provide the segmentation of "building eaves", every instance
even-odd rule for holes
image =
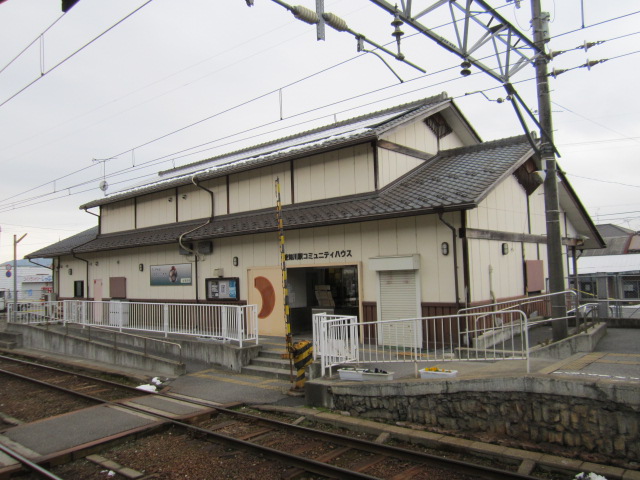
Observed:
[[[43,258],[50,258],[71,253],[73,249],[92,241],[98,237],[98,227],[96,226],[91,228],[53,244],[24,256],[28,259]]]
[[[435,157],[378,192],[284,206],[283,218],[286,229],[298,229],[418,215],[446,211],[455,211],[474,208],[497,180],[526,160],[530,147],[524,136],[473,146],[445,151]],[[164,244],[176,243],[180,235],[203,221],[199,221],[105,235],[79,247],[74,251],[81,253]],[[257,211],[222,216],[185,237],[192,241],[277,231],[277,226],[273,208]]]

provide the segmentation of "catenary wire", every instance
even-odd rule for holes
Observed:
[[[131,148],[109,158],[116,158],[117,156],[125,154],[159,140],[167,137],[168,136],[191,127],[207,120],[215,117],[221,115],[241,106],[245,106],[246,104],[256,100],[272,94],[284,88],[294,85],[314,76],[318,75],[326,71],[346,63],[360,57],[365,54],[363,54],[351,58],[327,68],[308,76],[290,83],[282,87],[280,87],[272,91],[259,96],[223,111],[215,114],[204,119],[198,121],[174,131],[166,134],[153,140],[144,143],[136,147]],[[286,119],[294,118],[297,116],[334,105],[340,103],[367,95],[396,86],[395,84],[390,86],[379,89],[359,95],[340,101],[332,103],[333,104],[324,105],[321,107],[289,117]],[[69,174],[51,181],[49,181],[39,186],[26,191],[17,195],[22,195],[24,194],[55,182],[59,180],[73,175],[93,166],[92,164],[91,166],[85,167]],[[416,91],[425,89],[430,88],[435,85],[430,85],[430,86],[408,92],[405,92],[401,94],[383,99],[372,103],[377,103],[380,101],[388,100],[390,98],[394,98],[398,96],[402,96]],[[457,65],[452,67],[446,68],[439,71],[435,72],[410,80],[410,81],[417,80],[421,79],[432,74],[441,73],[447,70],[457,68]],[[51,195],[59,191],[63,191],[72,188],[76,188],[79,186],[89,183],[91,181],[87,181],[79,184],[72,187],[66,187],[44,195]],[[590,27],[618,19],[619,18],[623,18],[629,15],[624,15],[626,16],[618,17],[586,27],[584,28],[590,28]],[[213,140],[215,141],[208,142],[192,148],[197,148],[208,143],[212,143],[220,140]],[[147,165],[155,160],[151,160],[153,161],[144,162],[139,165]],[[159,157],[160,159],[172,156],[175,154],[170,154],[162,157]],[[629,35],[624,35],[609,40],[613,40],[619,38],[623,38]],[[487,89],[483,90],[488,91],[497,88],[501,88],[501,86]],[[153,0],[148,0],[150,1],[141,6],[138,10],[146,5]],[[130,168],[122,170],[127,172],[132,170]],[[625,54],[614,58],[618,58],[630,54]],[[177,153],[180,153],[191,149],[187,149]],[[40,196],[38,197],[34,197],[29,200],[36,198],[41,198]],[[296,125],[293,125],[285,128],[290,128]],[[576,68],[582,68],[585,66],[575,67]],[[136,12],[134,10],[129,16]],[[0,200],[0,202],[4,201],[9,199],[3,199],[5,200]],[[565,34],[561,34],[556,36],[561,36]],[[200,152],[195,152],[192,154],[198,153],[202,153]],[[361,108],[361,106],[353,108]],[[446,23],[441,26],[447,25]],[[461,97],[462,95],[459,96],[455,98]],[[212,148],[218,148],[217,146]],[[14,196],[11,198],[15,198],[15,194]],[[638,53],[636,52],[630,52],[633,53]],[[442,83],[447,83],[445,82],[439,82]],[[260,135],[264,135],[264,133]]]
[[[20,57],[33,45],[41,39],[44,35],[46,33],[59,21],[64,17],[67,12],[64,12],[52,23],[41,33],[22,50],[8,62],[5,66],[0,69],[0,75],[12,64]]]
[[[147,0],[144,4],[137,8],[104,31],[66,57],[51,68],[23,87],[0,104],[0,108],[1,108],[23,92],[39,81],[50,73],[82,51],[87,47],[115,28],[129,18],[153,1],[154,0]]]

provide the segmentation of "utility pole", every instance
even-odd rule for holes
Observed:
[[[546,173],[544,183],[547,239],[547,253],[549,284],[550,293],[557,293],[564,290],[564,274],[562,260],[562,237],[561,233],[557,166],[553,144],[553,132],[548,70],[547,66],[548,60],[545,44],[548,40],[548,26],[549,14],[541,11],[541,0],[532,0],[531,6],[534,43],[542,53],[535,60],[538,102],[538,115],[541,131],[540,161]],[[558,341],[568,336],[568,323],[566,318],[566,306],[564,297],[560,295],[553,295],[551,300],[552,318],[565,318],[552,322],[553,340]]]
[[[15,323],[17,316],[17,295],[18,297],[17,282],[18,271],[17,262],[17,244],[25,238],[27,234],[25,232],[18,240],[16,235],[13,236],[13,249],[14,267],[13,276],[14,274],[13,283],[14,288],[13,303],[13,320]]]

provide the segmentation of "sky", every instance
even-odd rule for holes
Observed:
[[[495,101],[506,96],[500,83],[472,66],[471,76],[460,75],[461,59],[404,24],[401,47],[406,59],[427,73],[384,54],[359,53],[353,35],[327,28],[325,41],[316,41],[316,28],[301,21],[273,0],[256,0],[250,9],[244,0],[180,0],[81,0],[63,16],[59,0],[5,0],[0,6],[0,262],[12,259],[14,235],[23,238],[17,245],[18,258],[98,224],[96,216],[79,209],[79,205],[151,180],[160,171],[368,112],[448,92],[484,141],[523,134],[511,103]],[[555,55],[548,69],[569,70],[551,79],[554,139],[561,156],[558,162],[595,223],[613,223],[640,231],[640,101],[634,76],[640,71],[640,7],[635,0],[543,0],[543,9],[551,14],[549,50],[566,53]],[[350,29],[383,46],[394,40],[391,16],[369,0],[325,0],[325,10],[343,17]],[[487,0],[506,19],[531,39],[530,1]],[[533,66],[526,66],[510,79],[532,112],[537,108]],[[441,35],[454,40],[449,17],[439,13],[422,21]],[[413,0],[415,10],[432,4],[434,0]],[[315,9],[315,0],[300,0],[295,4]],[[589,68],[578,68],[589,61],[606,60]],[[603,42],[585,51],[584,42]],[[105,193],[99,188],[101,181],[109,183]]]

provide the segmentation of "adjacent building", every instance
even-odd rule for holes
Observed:
[[[55,290],[59,298],[117,299],[135,301],[239,303],[258,304],[261,334],[284,334],[282,269],[276,212],[276,180],[279,184],[284,229],[288,295],[294,332],[310,330],[313,310],[356,315],[366,321],[455,313],[461,307],[521,297],[545,291],[547,267],[543,176],[530,139],[522,136],[483,142],[452,100],[443,94],[161,172],[155,182],[85,203],[80,208],[98,213],[98,226],[29,255],[54,258]],[[565,177],[560,173],[560,194],[563,241],[568,247],[599,248],[605,244]]]

